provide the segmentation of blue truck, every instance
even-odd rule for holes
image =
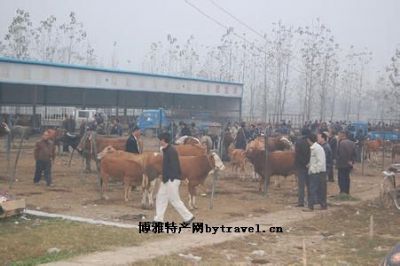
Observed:
[[[367,138],[371,140],[379,139],[397,142],[400,141],[400,132],[396,131],[368,131],[368,122],[358,121],[350,124],[347,128],[348,131],[353,139],[357,139],[357,135],[363,139]]]
[[[160,108],[161,109],[154,109],[144,110],[140,115],[137,122],[137,125],[146,136],[153,136],[157,133],[161,126],[161,129],[167,129],[170,125],[170,120],[167,116],[166,112],[164,109]]]
[[[368,123],[363,121],[359,121],[355,122],[353,122],[347,127],[347,131],[350,133],[352,139],[356,139],[358,134],[358,137],[365,138],[367,137],[368,133]]]
[[[400,132],[392,131],[372,131],[368,133],[368,138],[372,140],[379,139],[391,141],[395,142],[399,142],[400,140]]]

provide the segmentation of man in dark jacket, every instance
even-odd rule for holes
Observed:
[[[245,150],[246,148],[248,135],[247,137],[246,125],[245,122],[243,122],[241,123],[241,127],[238,131],[236,136],[235,145],[236,149],[240,149]]]
[[[42,172],[44,172],[44,174],[47,186],[52,186],[51,169],[51,161],[55,159],[55,147],[53,143],[49,138],[47,131],[43,133],[41,140],[37,142],[34,151],[34,157],[36,162],[36,166],[34,178],[34,184],[39,184],[40,180],[41,180]]]
[[[350,173],[353,167],[354,161],[356,156],[355,151],[355,143],[347,138],[347,135],[345,131],[339,131],[339,138],[337,152],[337,158],[336,165],[338,169],[338,181],[341,194],[342,193],[349,194],[350,188]]]
[[[141,134],[140,128],[136,127],[135,127],[132,132],[126,143],[126,148],[124,149],[128,152],[137,154],[142,153],[139,143],[139,138]]]
[[[163,174],[162,181],[159,188],[156,199],[156,215],[154,219],[155,222],[163,222],[165,212],[169,201],[184,220],[183,224],[189,225],[194,219],[193,214],[186,208],[184,204],[180,198],[179,192],[179,188],[181,180],[181,171],[179,159],[178,154],[176,150],[173,146],[169,144],[171,140],[171,137],[169,133],[162,133],[159,137],[160,141],[160,145],[162,149],[163,153]]]
[[[303,128],[301,138],[298,139],[295,144],[295,163],[298,179],[298,202],[297,207],[304,207],[305,188],[307,188],[307,193],[309,196],[309,183],[308,170],[307,166],[310,160],[310,147],[307,141],[307,137],[311,132],[307,128]]]
[[[334,165],[336,160],[337,150],[337,140],[335,132],[336,131],[332,128],[330,128],[329,131],[328,142],[332,152],[332,165]],[[334,182],[334,167],[329,168],[331,169],[327,169],[328,181],[330,182]]]

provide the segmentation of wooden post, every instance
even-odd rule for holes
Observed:
[[[268,149],[267,145],[268,147],[268,126],[267,128],[266,126],[264,139],[265,143],[265,154],[264,171],[264,196],[267,196],[267,192],[269,183],[269,176],[267,176],[268,160],[269,154]]]
[[[222,160],[223,157],[223,149],[222,149],[223,147],[222,146],[224,138],[224,128],[221,124],[221,129],[219,130],[221,130],[219,139],[218,144],[218,149],[219,155]]]
[[[12,134],[10,130],[9,134],[6,135],[6,150],[7,166],[7,175],[10,179],[11,177],[10,169],[11,153],[11,146]]]
[[[94,155],[94,159],[96,163],[97,175],[98,181],[98,185],[100,189],[101,187],[101,180],[100,171],[99,160],[97,158],[97,152],[96,139],[96,135],[98,135],[94,132],[92,132],[92,142]],[[100,193],[102,197],[102,190],[100,190]]]
[[[306,266],[307,264],[307,260],[306,245],[304,238],[302,242],[303,256],[303,266]]]
[[[23,142],[25,136],[25,132],[23,131],[20,141],[17,154],[16,157],[13,170],[11,175],[10,178],[9,188],[11,189],[13,184],[15,180],[16,170],[20,155]]]
[[[361,160],[362,172],[362,176],[364,176],[365,162],[364,158],[365,156],[365,151],[364,146],[362,143],[361,150]]]
[[[370,218],[369,232],[369,236],[371,240],[372,239],[374,235],[374,222],[373,215],[371,215]]]
[[[385,140],[383,140],[382,153],[382,166],[381,170],[383,171],[385,167]]]
[[[212,190],[210,200],[209,209],[213,209],[213,201],[215,192],[216,182],[218,178],[218,170],[214,170],[213,177]]]

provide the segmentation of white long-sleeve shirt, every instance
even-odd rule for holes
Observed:
[[[323,172],[326,172],[326,160],[325,153],[323,147],[316,142],[310,147],[310,148],[311,153],[308,174],[315,174]]]

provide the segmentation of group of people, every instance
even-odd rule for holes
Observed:
[[[334,182],[334,166],[336,166],[338,174],[338,183],[341,194],[350,194],[350,173],[353,168],[355,160],[355,143],[348,138],[348,133],[342,129],[336,137],[333,127],[328,131],[320,131],[316,134],[307,128],[302,128],[302,136],[295,142],[295,162],[298,178],[298,207],[306,207],[304,211],[314,211],[314,205],[320,204],[321,209],[327,209],[327,181]],[[307,206],[305,206],[305,190],[307,190]]]

